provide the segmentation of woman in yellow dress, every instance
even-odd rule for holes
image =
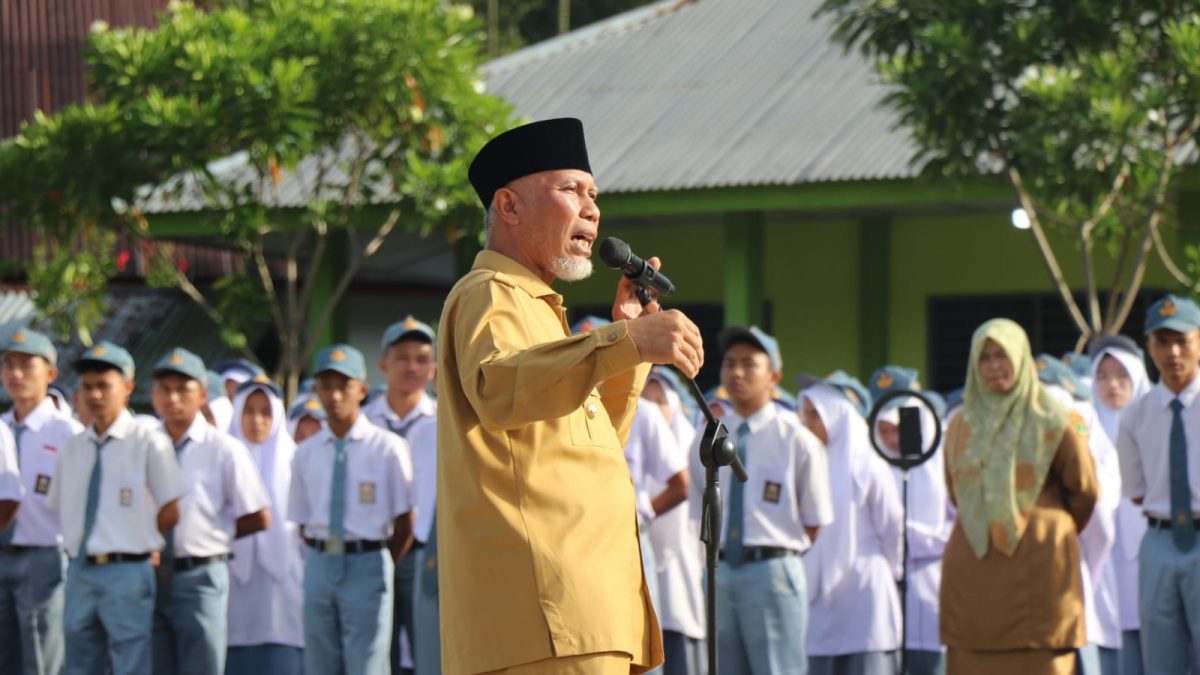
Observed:
[[[1076,668],[1076,649],[1085,643],[1078,535],[1091,515],[1099,490],[1083,419],[1056,401],[1039,383],[1028,339],[1020,325],[1005,319],[994,319],[980,326],[974,334],[961,414],[953,419],[947,432],[946,468],[949,491],[959,515],[944,555],[940,601],[942,641],[947,645],[948,675],[1072,675]]]

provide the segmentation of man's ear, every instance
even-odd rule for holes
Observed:
[[[507,225],[514,225],[519,224],[519,195],[513,190],[506,187],[501,187],[494,194],[492,207],[496,215],[500,221]]]

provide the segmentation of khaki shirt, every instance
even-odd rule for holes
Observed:
[[[636,672],[662,663],[661,635],[642,574],[633,485],[622,451],[648,370],[622,321],[571,337],[561,296],[522,265],[496,252],[483,251],[446,300],[439,329],[437,512],[442,665],[449,674],[486,672],[552,657],[614,651],[630,653]]]

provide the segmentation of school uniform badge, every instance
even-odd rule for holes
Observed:
[[[133,504],[133,490],[129,488],[121,488],[119,491],[119,505],[123,507],[131,507]]]
[[[769,481],[766,481],[764,486],[763,497],[763,501],[770,503],[780,503],[782,487],[781,483]]]
[[[376,501],[376,486],[375,482],[364,481],[359,484],[359,491],[360,503],[367,504],[374,504]]]
[[[34,489],[35,493],[41,495],[47,494],[49,490],[51,479],[49,475],[39,474],[36,477]]]

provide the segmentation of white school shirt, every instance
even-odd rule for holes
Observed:
[[[750,433],[747,439],[746,460],[747,482],[743,484],[743,513],[744,519],[743,546],[770,546],[805,552],[811,545],[804,527],[822,527],[831,523],[833,518],[825,450],[820,441],[802,425],[796,415],[787,413],[771,402],[746,419],[731,410],[722,420],[728,428],[730,441],[736,444],[738,427],[747,421]],[[729,509],[732,472],[723,470],[719,474],[724,512],[721,542],[722,547],[730,526]],[[698,442],[689,454],[692,478],[700,487],[704,485],[705,470],[699,460]]]
[[[651,500],[664,489],[669,479],[688,468],[687,457],[676,448],[676,438],[655,404],[639,399],[624,452],[634,485],[638,514],[644,522],[649,523],[656,517]]]
[[[24,489],[17,464],[17,450],[12,433],[5,427],[0,429],[0,500],[13,501],[23,501]]]
[[[1122,413],[1117,444],[1123,493],[1130,498],[1144,498],[1142,509],[1147,515],[1166,520],[1170,518],[1169,438],[1173,414],[1168,404],[1177,396],[1160,382],[1145,396],[1128,406]],[[1184,407],[1181,413],[1188,453],[1188,472],[1193,516],[1200,514],[1200,408],[1196,407],[1197,394],[1200,394],[1200,376],[1196,376],[1178,396]]]
[[[157,516],[162,506],[182,497],[188,489],[170,441],[164,434],[139,425],[125,409],[101,438],[89,427],[69,440],[59,451],[55,474],[57,478],[51,485],[49,499],[51,507],[59,511],[65,551],[72,557],[115,553],[140,554],[160,550],[165,542],[156,527]],[[90,479],[97,455],[95,443],[109,439],[102,449],[100,488],[94,525],[87,545],[81,547]]]
[[[258,469],[245,446],[230,435],[214,427],[198,414],[180,442],[188,441],[176,454],[189,488],[180,502],[180,519],[173,532],[174,556],[178,558],[191,557],[207,557],[229,553],[234,540],[237,519],[270,507],[270,501]]]
[[[402,418],[391,408],[385,396],[381,396],[363,409],[363,413],[375,425],[398,434],[403,430],[413,472],[412,489],[414,509],[414,537],[418,542],[426,543],[433,525],[436,500],[436,420],[437,406],[436,401],[424,393],[417,405]]]
[[[1068,391],[1058,385],[1045,385],[1046,389],[1062,403],[1077,413],[1084,421],[1088,429],[1089,449],[1093,458],[1100,490],[1099,497],[1089,521],[1078,536],[1081,554],[1081,570],[1086,636],[1089,643],[1110,649],[1120,649],[1123,643],[1120,625],[1117,580],[1110,560],[1116,538],[1116,518],[1121,492],[1119,464],[1115,449],[1104,432],[1095,408],[1091,403],[1076,401]]]
[[[704,564],[703,546],[699,539],[699,520],[693,516],[692,502],[700,499],[703,486],[698,491],[695,485],[689,485],[687,501],[660,515],[650,523],[649,536],[654,551],[658,578],[659,616],[663,630],[677,632],[697,640],[704,639],[706,632],[704,591],[703,586]],[[682,462],[688,464],[696,439],[695,431],[682,409],[676,396],[672,402],[672,417],[670,428],[675,440],[674,445]],[[644,405],[657,412],[658,407],[647,402],[639,401],[639,407]],[[668,401],[675,392],[668,390]]]
[[[225,395],[218,398],[210,398],[208,401],[208,407],[214,419],[213,426],[222,431],[226,431],[231,429],[233,425],[232,419],[233,415],[233,408],[232,403]]]
[[[1119,623],[1122,631],[1140,629],[1138,579],[1138,560],[1140,545],[1147,528],[1147,522],[1140,508],[1122,494],[1116,513],[1116,540],[1109,559],[1117,591],[1119,614]],[[1107,407],[1093,383],[1093,399],[1101,429],[1094,429],[1092,433],[1105,433],[1114,447],[1117,443],[1121,416],[1130,405],[1146,395],[1152,389],[1141,357],[1125,350],[1110,347],[1097,354],[1093,360],[1093,382],[1104,356],[1111,356],[1118,361],[1133,381],[1133,393],[1130,402],[1123,408],[1118,409]]]
[[[25,427],[19,441],[21,477],[25,495],[20,508],[12,543],[20,546],[59,547],[62,541],[58,514],[49,504],[49,490],[55,479],[55,467],[58,451],[69,439],[83,430],[83,426],[60,411],[48,395],[19,423]],[[18,424],[15,420],[15,412],[11,409],[0,419],[14,431]]]
[[[362,540],[384,541],[391,536],[394,518],[412,511],[412,468],[406,442],[396,434],[377,427],[360,414],[346,435],[346,447],[344,519],[344,536],[347,541]],[[303,526],[304,537],[328,539],[332,480],[335,458],[335,437],[326,426],[298,447],[293,462],[291,490],[289,496],[289,519]]]
[[[953,530],[956,512],[949,498],[945,480],[943,447],[939,445],[924,463],[909,470],[906,525],[907,591],[905,613],[907,624],[907,648],[928,651],[942,651],[939,628],[939,597],[943,552]],[[936,419],[922,406],[921,413],[923,442],[930,443],[936,433]],[[906,400],[894,400],[876,419],[899,424],[899,408],[911,403]],[[897,494],[903,497],[903,471],[900,467],[890,466],[897,488]]]
[[[898,649],[901,644],[901,609],[896,584],[902,565],[903,506],[888,465],[870,448],[870,435],[865,420],[842,394],[829,385],[817,384],[802,393],[813,404],[829,432],[828,448],[831,486],[838,500],[833,523],[822,530],[813,548],[804,560],[809,587],[810,615],[807,643],[810,656],[831,656]]]

